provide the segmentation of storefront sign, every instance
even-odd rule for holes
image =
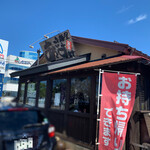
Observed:
[[[10,42],[0,39],[0,73],[5,73],[5,64],[7,56],[8,47],[8,43]]]
[[[29,61],[20,60],[18,56],[17,58],[16,56],[15,63],[27,65],[31,65],[31,62]]]
[[[68,30],[66,31],[65,31],[57,35],[42,42],[40,44],[41,47],[48,62],[50,62],[63,59],[75,57],[75,52],[73,44],[70,33],[69,34],[69,30]]]
[[[134,75],[129,74],[125,74],[109,73],[105,72],[103,73],[102,84],[102,88],[101,107],[100,116],[101,122],[100,120],[99,139],[99,150],[122,150],[126,135],[127,125],[134,105],[136,88],[136,76]]]
[[[6,59],[7,57],[8,45],[8,41],[7,41],[0,39],[0,58],[2,59]]]

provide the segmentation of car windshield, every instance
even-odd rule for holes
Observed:
[[[40,123],[41,121],[41,117],[37,111],[4,111],[0,112],[0,129],[1,131],[6,130],[14,130],[12,131],[22,129],[25,125],[29,124],[33,124]]]

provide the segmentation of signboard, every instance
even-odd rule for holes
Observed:
[[[5,64],[7,56],[8,46],[8,41],[7,41],[0,39],[0,73],[5,73]]]
[[[48,62],[51,62],[63,59],[75,57],[75,52],[73,44],[70,33],[69,34],[69,30],[67,30],[63,32],[42,42],[41,41],[40,45],[44,53],[45,57]]]
[[[20,60],[19,57],[16,57],[15,61],[14,59],[15,63],[27,65],[31,65],[31,62],[30,61]]]
[[[8,41],[7,41],[0,39],[0,97],[2,97],[3,86],[3,82],[5,70],[6,59],[7,57],[8,45]]]
[[[101,107],[100,118],[101,120],[99,126],[100,126],[99,131],[99,150],[122,150],[126,135],[127,125],[134,105],[136,88],[136,76],[134,75],[128,74],[124,74],[110,73],[104,72],[102,79],[102,88]]]
[[[8,45],[8,41],[7,41],[0,39],[0,57],[1,59],[5,59],[5,61],[7,57]]]

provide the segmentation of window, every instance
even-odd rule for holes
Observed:
[[[17,97],[17,92],[13,91],[10,91],[6,90],[8,91],[4,90],[3,92],[3,96],[6,96]]]
[[[25,83],[21,83],[20,87],[21,85],[20,89],[19,102],[19,103],[23,104],[24,99],[25,87]]]
[[[42,81],[40,82],[39,93],[38,106],[39,107],[44,108],[45,106],[46,90],[47,81]]]
[[[73,112],[89,113],[90,111],[90,88],[91,78],[89,77],[85,77],[81,78],[82,77],[78,78],[72,78],[71,81],[71,92],[70,99],[69,110]]]
[[[33,106],[35,106],[36,98],[36,83],[32,82],[28,83],[27,87],[27,91],[26,104]]]
[[[6,64],[6,69],[5,67],[6,72],[8,70],[17,70],[15,71],[19,70],[17,71],[22,70],[27,68],[29,67],[23,66],[12,64]]]
[[[24,57],[25,56],[25,52],[20,52],[20,57]]]
[[[63,110],[65,109],[66,97],[66,84],[67,82],[66,81],[68,80],[64,79],[59,79],[57,80],[53,80],[53,83],[52,96],[51,108],[54,109],[58,109]]]
[[[18,84],[19,78],[6,77],[4,77],[4,83],[6,84],[7,83],[11,83]]]
[[[33,56],[37,56],[37,53],[29,52],[29,55]]]

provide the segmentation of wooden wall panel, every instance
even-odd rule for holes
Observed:
[[[89,142],[90,137],[89,134],[89,129],[90,125],[89,118],[76,116],[74,115],[68,115],[67,126],[68,127],[67,130],[67,135],[79,140],[83,141],[84,142]]]

